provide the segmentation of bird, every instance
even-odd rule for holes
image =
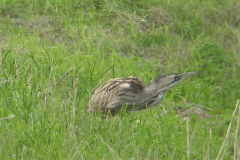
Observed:
[[[92,95],[88,104],[85,109],[85,112],[91,112],[95,113],[99,112],[104,115],[109,115],[114,116],[118,114],[125,106],[127,113],[130,112],[143,110],[152,108],[158,104],[163,98],[165,92],[176,85],[181,82],[185,79],[191,76],[195,75],[199,73],[199,71],[192,72],[181,73],[162,75],[158,76],[154,79],[146,86],[143,83],[140,78],[134,77],[129,77],[112,79],[104,84],[100,86],[96,89]]]

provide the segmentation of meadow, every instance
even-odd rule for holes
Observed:
[[[0,159],[129,159],[133,160],[150,159],[238,159],[240,155],[239,133],[240,105],[236,103],[240,97],[240,0],[180,0],[102,0],[34,0],[0,0],[0,7]],[[199,75],[188,79],[166,92],[160,105],[151,110],[131,113],[127,114],[123,112],[116,117],[104,119],[101,115],[86,114],[84,110],[94,89],[105,82],[113,78],[130,76],[139,77],[146,84],[159,75],[188,72],[201,71]]]

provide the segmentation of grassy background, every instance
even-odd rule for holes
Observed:
[[[6,82],[0,84],[0,118],[5,118],[11,115],[16,115],[11,119],[0,119],[0,159],[187,159],[215,159],[223,142],[236,102],[240,95],[239,71],[240,67],[240,2],[236,0],[195,0],[168,1],[150,0],[106,0],[102,1],[94,0],[65,0],[61,1],[37,0],[33,1],[25,0],[0,0],[0,36],[1,58],[0,82]],[[97,115],[84,114],[84,109],[95,86],[115,77],[135,76],[141,78],[144,83],[148,83],[158,75],[191,71],[201,70],[202,74],[184,81],[166,93],[161,105],[151,110],[133,113],[106,120]],[[214,116],[205,120],[192,113],[186,122],[175,113],[177,108],[190,108],[193,107],[183,102],[179,95],[191,102],[211,108],[207,113]],[[240,153],[234,149],[234,132],[235,127],[231,132],[223,159],[230,159]],[[72,67],[72,72],[47,95],[48,90]],[[73,86],[81,69],[82,71],[76,88],[71,92]],[[168,113],[163,116],[163,105]]]

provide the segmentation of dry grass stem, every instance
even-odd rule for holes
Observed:
[[[181,111],[185,109],[179,108],[178,107],[177,112],[180,113],[180,117],[184,117],[189,114],[192,113],[196,114],[203,120],[207,119],[205,118],[214,117],[211,115],[206,113],[199,108],[203,108],[211,111],[213,110],[209,108],[201,105],[190,102],[185,99],[181,96],[179,95],[180,98],[182,98],[183,102],[187,104],[192,105],[193,107],[187,110],[183,111]]]
[[[212,111],[212,109],[204,106],[202,105],[196,104],[191,102],[187,100],[183,97],[179,95],[178,95],[181,99],[182,97],[183,102],[193,106],[202,108]]]
[[[82,68],[78,75],[78,77],[74,85],[73,84],[72,93],[74,91],[78,82],[82,72]]]
[[[240,106],[238,106],[238,111],[237,120],[235,132],[234,141],[234,160],[236,160],[240,158],[240,154],[239,156],[240,153],[238,151],[239,145],[238,141],[239,142],[237,135],[238,136],[239,125],[240,113]]]
[[[239,101],[238,99],[234,112],[233,110],[232,117],[230,123],[228,127],[227,134],[226,132],[225,138],[220,149],[217,157],[216,160],[222,159],[226,150],[226,146],[228,141],[230,132],[234,118],[234,116],[239,106]],[[224,153],[222,154],[223,150],[224,148]],[[221,153],[222,155],[222,156],[220,159]]]
[[[58,84],[71,72],[73,71],[73,68],[71,68],[64,76],[51,87],[50,91],[56,87],[57,85]]]
[[[168,113],[167,110],[166,110],[164,105],[161,104],[159,105],[163,107],[161,115],[162,117],[166,115]]]
[[[186,116],[188,114],[192,113],[195,108],[196,107],[193,107],[189,109],[181,113],[180,112],[180,117],[182,117],[182,118]]]
[[[207,149],[205,157],[205,159],[210,159],[210,141],[208,141],[207,145]],[[209,137],[211,141],[212,135],[212,130],[210,127],[209,132]]]
[[[1,85],[5,83],[9,81],[7,80],[3,80],[5,81],[0,82],[0,86]]]
[[[187,116],[186,120],[187,126],[187,154],[188,160],[190,160],[190,149],[189,136],[189,120]]]
[[[47,93],[45,97],[45,101],[46,105],[48,101],[48,96],[50,92],[49,90],[51,89],[49,89],[51,85],[52,69],[52,67],[51,65],[49,76],[48,82],[48,86]]]
[[[0,48],[0,75],[2,75],[2,50]]]
[[[76,108],[77,94],[77,89],[76,87],[74,94],[73,105],[72,103],[73,109],[72,108],[73,111],[78,110]],[[73,121],[72,122],[74,126],[75,118],[75,113],[72,114]]]
[[[202,120],[205,120],[207,118],[213,117],[213,116],[204,112],[198,107],[194,109],[194,113],[198,115],[200,117],[201,117]]]
[[[15,115],[11,115],[7,117],[0,118],[0,122],[2,120],[5,120],[10,119],[15,117]]]

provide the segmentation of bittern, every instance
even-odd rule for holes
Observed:
[[[141,79],[133,77],[119,78],[113,79],[107,82],[96,89],[93,94],[85,111],[92,112],[100,111],[102,114],[116,116],[122,108],[127,107],[126,110],[127,112],[143,110],[151,108],[157,105],[163,98],[165,92],[179,83],[190,76],[191,76],[196,74],[200,72],[197,71],[193,72],[181,73],[175,74],[171,74],[160,76],[158,76],[153,80],[146,86],[142,83]]]

